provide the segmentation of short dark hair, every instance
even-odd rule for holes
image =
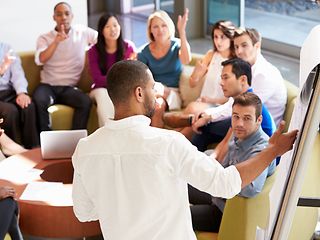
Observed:
[[[236,28],[235,31],[234,35],[234,39],[241,36],[246,35],[248,35],[249,36],[251,40],[253,45],[254,45],[258,42],[261,42],[261,36],[259,32],[256,29],[252,28]]]
[[[223,67],[224,66],[231,65],[232,67],[232,71],[235,75],[237,79],[241,76],[244,75],[247,77],[247,81],[249,86],[251,86],[252,74],[251,69],[251,65],[247,62],[239,58],[231,58],[221,63]]]
[[[255,94],[251,92],[245,92],[247,93],[243,93],[234,98],[234,102],[232,106],[232,107],[236,105],[245,106],[251,106],[255,107],[256,113],[256,120],[262,113],[262,103],[260,98]]]
[[[71,5],[69,3],[65,2],[61,2],[57,3],[54,7],[54,12],[55,12],[57,7],[62,4],[67,5],[69,8],[71,12],[72,10]]]
[[[107,85],[107,89],[110,97],[114,105],[122,102],[123,103],[127,102],[138,86],[145,88],[147,83],[150,79],[150,73],[147,72],[149,69],[145,64],[137,60],[123,60],[116,63],[112,66],[108,72],[107,77],[108,80]]]

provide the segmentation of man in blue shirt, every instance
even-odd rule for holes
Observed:
[[[224,61],[222,64],[223,68],[222,71],[220,84],[225,96],[229,98],[228,102],[220,106],[211,108],[206,110],[198,116],[196,121],[192,125],[193,131],[199,134],[194,135],[191,142],[201,151],[205,151],[208,145],[212,143],[221,141],[223,139],[231,125],[231,115],[233,100],[234,97],[246,92],[252,92],[251,85],[252,74],[251,73],[251,67],[249,63],[239,58],[234,58]],[[264,132],[270,137],[276,128],[272,116],[264,105],[262,105],[262,121],[261,126]]]
[[[225,168],[242,162],[252,157],[263,150],[268,144],[269,137],[267,135],[261,128],[262,116],[262,103],[258,96],[250,92],[246,92],[235,98],[232,108],[232,115],[231,119],[232,125],[225,138],[219,144],[213,152],[212,157],[220,162]],[[210,231],[217,232],[219,229],[221,219],[225,204],[225,199],[214,197],[212,197],[189,186],[189,197],[190,203],[194,204],[191,209],[194,230],[205,231]],[[269,166],[253,181],[250,184],[243,188],[239,194],[241,196],[250,198],[255,196],[262,191],[265,182],[267,177],[274,173],[276,164],[274,159]]]
[[[9,45],[0,42],[0,118],[4,118],[4,122],[2,126],[8,136],[16,142],[21,135],[21,141],[25,148],[32,148],[39,145],[39,136],[36,124],[36,118],[35,107],[28,95],[27,89],[28,83],[21,65],[20,58],[14,53]]]

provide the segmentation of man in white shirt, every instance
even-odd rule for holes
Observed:
[[[283,118],[287,97],[287,92],[284,83],[283,79],[279,70],[273,65],[264,58],[261,53],[261,37],[256,29],[249,28],[243,29],[239,28],[235,30],[234,41],[235,52],[238,57],[250,63],[252,67],[252,87],[255,94],[257,94],[262,101],[263,104],[265,104],[273,117],[277,127]]]
[[[237,194],[263,171],[277,155],[282,154],[290,149],[296,137],[297,131],[281,135],[282,123],[280,128],[271,139],[270,145],[259,154],[245,162],[224,169],[219,163],[199,151],[179,132],[156,128],[150,126],[150,117],[154,114],[155,102],[154,80],[151,72],[146,65],[138,61],[121,61],[113,65],[108,74],[108,92],[115,108],[115,115],[114,120],[109,119],[106,125],[79,142],[72,159],[74,168],[73,189],[74,213],[80,221],[88,221],[99,220],[104,239],[115,240],[123,239],[132,240],[150,239],[157,240],[195,240],[197,236],[193,233],[188,198],[187,183],[214,196],[229,198]]]
[[[67,105],[73,107],[75,111],[73,117],[72,129],[86,129],[91,105],[91,101],[89,96],[76,87],[80,78],[81,73],[84,67],[85,59],[85,53],[88,48],[96,42],[97,36],[97,31],[84,26],[71,26],[73,15],[71,7],[67,2],[59,2],[54,8],[54,13],[53,17],[56,23],[55,29],[47,33],[42,35],[38,38],[35,59],[36,64],[43,66],[41,73],[41,82],[33,94],[33,98],[37,108],[40,131],[51,130],[51,124],[48,111],[47,110],[49,106],[57,103]]]

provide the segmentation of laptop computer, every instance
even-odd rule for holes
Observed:
[[[40,134],[41,153],[43,159],[60,159],[71,158],[80,139],[87,136],[87,130],[83,129],[84,130],[64,130],[46,131],[42,131]]]

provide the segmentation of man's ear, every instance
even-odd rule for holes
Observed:
[[[258,51],[261,47],[261,42],[259,41],[255,43],[254,46]]]
[[[239,79],[241,83],[241,85],[245,85],[248,84],[247,77],[246,75],[241,75],[239,78]]]
[[[143,102],[143,90],[139,85],[137,88],[136,86],[135,93],[135,98],[136,98],[138,102]]]
[[[262,123],[263,117],[261,114],[257,119],[257,121],[260,125]]]

